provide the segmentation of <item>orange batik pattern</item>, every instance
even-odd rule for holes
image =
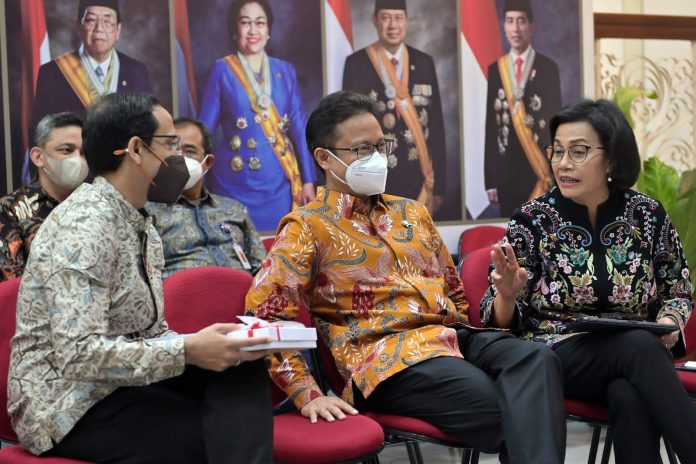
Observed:
[[[276,242],[257,275],[247,297],[247,313],[269,320],[293,320],[301,310],[308,310],[319,334],[332,352],[339,370],[347,383],[341,397],[347,401],[353,402],[352,385],[356,386],[366,398],[380,382],[416,363],[439,356],[462,357],[457,342],[456,329],[468,325],[468,305],[452,259],[425,207],[412,200],[386,195],[373,196],[370,205],[358,198],[320,187],[316,199],[286,216],[281,222]],[[300,408],[317,396],[322,394],[300,353],[283,353],[272,356],[271,371],[274,380]]]

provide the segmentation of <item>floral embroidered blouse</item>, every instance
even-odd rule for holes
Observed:
[[[529,273],[528,285],[517,297],[516,306],[524,337],[551,345],[565,338],[565,324],[573,318],[586,315],[623,319],[655,321],[665,316],[673,318],[682,333],[681,340],[675,347],[675,354],[684,351],[683,331],[692,309],[692,287],[686,262],[677,233],[661,204],[642,194],[629,189],[613,188],[607,201],[598,207],[596,229],[591,226],[587,208],[565,198],[556,186],[547,193],[526,203],[512,215],[505,238],[512,244],[519,262]],[[487,324],[491,320],[496,289],[492,284],[481,301],[481,319]]]
[[[468,326],[468,305],[451,257],[425,207],[415,201],[388,195],[374,196],[372,209],[361,199],[320,187],[315,200],[287,215],[280,223],[278,238],[255,279],[246,299],[247,314],[270,320],[292,320],[302,311],[308,311],[319,334],[332,352],[339,371],[347,383],[342,397],[351,403],[353,383],[366,398],[380,382],[416,363],[439,356],[461,357],[454,327]],[[272,359],[271,373],[274,380],[300,408],[322,394],[300,352],[275,354]]]

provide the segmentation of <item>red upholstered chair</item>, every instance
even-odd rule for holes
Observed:
[[[696,314],[692,314],[692,316],[687,323],[685,330],[685,336],[686,350],[687,354],[693,354],[696,350]],[[696,401],[696,372],[690,371],[678,370],[677,373],[685,388],[691,398]]]
[[[381,427],[374,421],[362,415],[350,416],[346,420],[330,423],[320,420],[315,425],[295,411],[274,416],[274,461],[289,464],[315,464],[331,462],[348,462],[371,461],[383,447],[384,436]],[[244,314],[245,298],[253,279],[246,272],[220,267],[203,267],[177,272],[164,281],[165,317],[172,329],[182,333],[193,333],[215,322],[239,322],[235,316]],[[275,405],[286,399],[284,392],[272,384],[271,393]]]
[[[499,242],[505,236],[506,228],[494,225],[480,225],[464,230],[460,236],[458,248],[459,261],[460,265],[468,256],[472,252],[478,249],[491,246]]]
[[[271,236],[273,237],[264,237],[262,238],[262,242],[267,253],[269,252],[273,245],[275,241],[275,236]]]
[[[465,449],[462,458],[462,464],[477,464],[479,459],[479,451],[470,448],[460,440],[443,432],[436,427],[424,421],[411,417],[371,412],[364,412],[365,415],[373,419],[380,424],[387,436],[387,441],[402,442],[406,443],[410,464],[423,464],[424,461],[417,442],[428,442],[448,447]],[[322,386],[326,391],[331,390],[338,394],[342,393],[345,382],[338,371],[333,357],[328,348],[319,336],[318,343],[318,362]]]
[[[7,386],[10,351],[10,341],[15,332],[16,322],[16,306],[20,279],[13,279],[8,281],[0,282],[0,405],[0,440],[10,443],[17,443],[17,437],[12,428],[7,411]],[[75,460],[59,458],[42,458],[35,456],[27,451],[21,445],[14,445],[0,449],[0,464],[79,464],[85,462]]]

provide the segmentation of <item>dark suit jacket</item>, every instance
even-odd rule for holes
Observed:
[[[414,85],[431,85],[432,93],[427,105],[415,105],[419,115],[424,109],[427,114],[427,121],[423,124],[430,156],[435,174],[434,195],[442,196],[446,195],[446,157],[444,125],[439,88],[433,60],[430,56],[414,48],[407,46],[410,64],[409,75],[409,86],[412,96]],[[404,132],[408,129],[403,118],[397,118],[395,127],[387,129],[383,122],[386,114],[396,115],[395,111],[385,108],[378,116],[385,136],[393,136],[397,141],[396,155],[398,161],[396,167],[390,169],[387,180],[386,193],[407,198],[415,199],[420,191],[424,179],[417,159],[413,160],[408,159],[409,148],[415,146],[404,138]],[[376,94],[382,108],[387,101],[384,84],[372,64],[365,49],[361,49],[348,57],[345,64],[342,88],[366,94]]]
[[[47,114],[65,111],[72,111],[81,115],[85,113],[85,108],[58,67],[53,59],[40,67],[38,77],[36,94],[33,105],[33,127]],[[118,51],[120,66],[117,92],[135,91],[153,94],[153,87],[146,65]]]
[[[485,146],[485,189],[497,188],[501,216],[510,217],[513,211],[527,201],[534,188],[537,178],[520,144],[511,120],[507,126],[502,119],[511,117],[508,109],[496,109],[495,105],[503,86],[497,61],[488,66],[488,80]],[[525,86],[523,100],[528,115],[533,118],[532,130],[538,137],[538,144],[544,154],[544,147],[550,144],[549,119],[561,109],[561,93],[558,66],[549,58],[537,52],[530,77]],[[505,137],[507,131],[507,144],[502,152],[499,144]],[[540,103],[540,107],[535,111],[536,103]]]

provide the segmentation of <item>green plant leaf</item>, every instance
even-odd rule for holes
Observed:
[[[631,127],[634,128],[635,124],[630,112],[631,106],[634,100],[639,97],[644,97],[652,99],[656,99],[657,95],[655,91],[647,91],[635,86],[626,86],[618,89],[614,96],[613,101],[620,109],[627,119]]]
[[[666,164],[656,157],[652,157],[643,162],[643,169],[639,177],[637,185],[637,189],[647,195],[661,202],[668,212],[678,196],[679,176],[676,170],[672,167]]]
[[[696,185],[680,196],[667,211],[672,222],[676,229],[683,247],[687,262],[693,270],[696,263]],[[696,287],[696,272],[691,272],[691,278],[692,284]]]
[[[692,169],[682,173],[679,184],[679,194],[683,195],[690,190],[696,187],[696,169]]]

